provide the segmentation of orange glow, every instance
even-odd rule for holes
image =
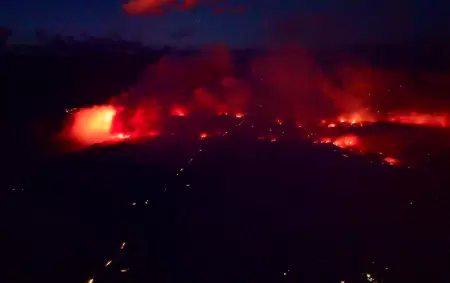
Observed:
[[[225,115],[223,116],[228,116],[228,112],[224,112],[220,111],[217,113],[219,116]]]
[[[276,140],[276,137],[272,137],[270,141],[273,143],[276,142],[277,138]]]
[[[74,114],[74,121],[72,126],[71,133],[74,139],[81,143],[86,144],[91,144],[104,142],[111,139],[111,129],[114,118],[116,114],[116,111],[114,107],[109,105],[105,105],[103,106],[95,106],[90,108],[86,108],[82,109]]]
[[[321,143],[331,143],[332,141],[333,140],[329,137],[325,137],[321,139],[320,142]]]
[[[361,112],[356,112],[344,114],[339,116],[337,119],[340,123],[344,123],[353,125],[358,124],[361,126],[365,123],[371,123],[376,122],[377,119],[371,114],[367,111],[359,111]]]
[[[336,127],[336,124],[332,123],[330,124],[328,124],[328,128],[332,128]]]
[[[243,118],[244,116],[244,114],[239,112],[235,114],[235,117],[238,118]]]
[[[204,139],[208,137],[208,134],[203,132],[203,133],[200,134],[200,139]]]
[[[176,105],[178,104],[174,105],[173,106],[171,110],[171,116],[177,116],[182,117],[187,116],[187,112],[186,108],[181,105]]]
[[[112,135],[111,138],[113,139],[117,139],[122,140],[130,138],[130,135],[128,134],[120,133],[118,134]]]
[[[284,122],[280,119],[276,119],[276,123],[280,125],[284,124],[282,123]]]
[[[388,162],[390,165],[395,166],[393,165],[397,165],[401,162],[399,160],[392,157],[387,157],[383,159],[385,160],[384,161]]]
[[[353,135],[345,135],[340,137],[339,137],[334,140],[333,144],[338,147],[343,148],[353,147],[359,145],[359,140],[357,136]]]

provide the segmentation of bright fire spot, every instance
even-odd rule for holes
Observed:
[[[126,244],[126,242],[123,242],[120,249],[123,250],[125,248]]]
[[[71,135],[79,142],[85,144],[91,144],[104,142],[112,138],[111,134],[111,130],[113,119],[116,115],[116,111],[114,107],[109,105],[105,105],[103,106],[95,106],[90,108],[86,108],[82,109],[74,114],[74,120],[71,131]]]
[[[336,127],[336,124],[332,123],[330,124],[328,124],[328,128],[332,128]]]
[[[296,127],[298,128],[302,128],[302,124],[300,122],[296,122]]]
[[[109,260],[105,265],[105,267],[108,267],[112,262],[112,260]]]
[[[284,122],[280,119],[276,119],[276,123],[280,125],[284,124],[282,123]]]
[[[129,134],[119,133],[120,134],[116,134],[111,136],[113,139],[117,139],[121,140],[130,138],[130,135]]]
[[[376,118],[372,115],[366,111],[362,111],[360,112],[356,112],[348,114],[344,114],[338,117],[337,119],[340,123],[344,123],[353,125],[358,124],[361,126],[365,123],[371,123],[376,122]]]
[[[273,143],[276,142],[277,138],[276,140],[276,137],[272,137],[270,141]]]
[[[359,140],[357,136],[353,135],[344,135],[346,136],[342,136],[335,139],[333,143],[336,146],[342,148],[353,147],[358,145],[359,144]]]
[[[237,118],[243,118],[244,116],[244,114],[242,113],[236,113],[235,116]]]
[[[183,117],[187,115],[187,111],[186,108],[181,105],[173,105],[172,109],[171,110],[171,116],[176,116]]]
[[[404,124],[421,125],[430,126],[434,126],[447,127],[448,123],[448,115],[446,114],[433,115],[429,114],[422,114],[415,112],[411,112],[410,114],[400,115],[393,115],[389,120],[392,122]]]
[[[332,141],[332,139],[328,137],[325,137],[321,139],[320,142],[321,143],[331,143]]]
[[[208,137],[208,134],[206,133],[201,133],[200,135],[200,139],[204,139]]]
[[[388,162],[390,165],[395,166],[393,165],[397,165],[401,162],[399,160],[392,157],[387,157],[383,159],[385,160],[384,161]]]
[[[223,116],[221,115],[225,116],[228,116],[228,113],[227,112],[223,112],[221,111],[217,113],[219,116]]]

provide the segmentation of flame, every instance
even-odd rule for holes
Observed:
[[[116,110],[113,106],[107,105],[101,106],[96,106],[89,108],[84,108],[80,110],[74,114],[74,122],[72,126],[71,133],[74,138],[79,142],[85,144],[91,144],[104,142],[111,139],[111,130],[114,118],[116,114]]]
[[[335,138],[334,139],[330,137],[326,137],[320,138],[320,143],[327,143],[325,144],[332,143],[336,146],[342,148],[355,147],[360,145],[360,143],[359,138],[355,135],[348,134],[350,135],[346,135]],[[317,140],[313,143],[319,143]]]
[[[206,139],[208,136],[208,134],[204,132],[200,134],[200,139]]]
[[[344,114],[341,115],[337,118],[338,122],[348,124],[354,125],[357,124],[363,125],[363,123],[372,123],[377,121],[377,119],[372,114],[367,111],[358,111],[360,112],[356,112]]]
[[[181,105],[176,105],[178,104],[174,105],[173,106],[171,110],[171,116],[177,116],[182,117],[187,116],[187,112],[186,108]]]
[[[387,157],[383,159],[385,160],[384,161],[388,162],[390,165],[395,166],[393,165],[397,165],[401,162],[397,159],[392,157]]]
[[[343,148],[354,147],[359,145],[359,140],[357,136],[355,135],[346,135],[338,137],[334,140],[333,144],[338,147]]]
[[[244,116],[244,114],[239,112],[235,114],[235,117],[238,118],[243,118]]]

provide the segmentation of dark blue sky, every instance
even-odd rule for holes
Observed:
[[[121,7],[123,0],[81,0],[75,1],[53,0],[3,0],[0,16],[0,24],[10,27],[15,35],[28,35],[32,37],[36,28],[43,28],[53,32],[61,32],[68,35],[76,35],[84,31],[94,35],[103,35],[108,31],[116,32],[126,39],[138,39],[148,44],[157,46],[166,45],[184,46],[191,45],[197,46],[207,43],[222,41],[234,47],[253,47],[272,42],[289,39],[299,40],[308,45],[323,45],[330,46],[348,43],[367,42],[383,42],[411,38],[419,38],[431,35],[445,36],[450,30],[450,6],[449,1],[389,0],[368,1],[348,0],[335,1],[313,0],[229,0],[225,6],[229,8],[236,8],[243,4],[250,4],[243,14],[222,13],[218,15],[212,14],[212,4],[201,4],[192,10],[172,12],[164,16],[131,17],[125,14]],[[180,39],[174,38],[170,35],[181,30],[189,30],[191,35]]]

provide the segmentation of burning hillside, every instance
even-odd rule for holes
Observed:
[[[280,127],[284,125],[284,121],[293,120],[299,125],[308,129],[319,127],[321,134],[309,133],[308,138],[315,138],[318,143],[331,143],[340,148],[355,149],[361,152],[377,152],[384,146],[373,146],[372,140],[381,140],[383,144],[400,143],[393,138],[389,140],[385,132],[382,139],[376,137],[377,133],[372,134],[370,139],[358,136],[356,132],[346,133],[345,131],[378,123],[417,125],[422,127],[443,128],[448,127],[448,114],[445,100],[438,108],[431,97],[423,95],[424,89],[413,89],[409,84],[414,85],[408,73],[383,70],[362,65],[336,66],[325,71],[307,51],[297,46],[285,46],[253,59],[247,66],[237,66],[227,48],[219,45],[207,47],[199,54],[186,57],[166,56],[156,64],[148,66],[136,85],[125,94],[112,98],[108,104],[70,111],[71,121],[66,131],[72,140],[84,146],[105,142],[117,142],[133,138],[160,135],[171,116],[181,119],[194,115],[207,119],[212,116],[223,116],[229,119],[256,117],[260,120],[275,121]],[[277,137],[273,134],[268,140],[277,141]],[[392,158],[388,163],[397,164]],[[393,155],[399,150],[391,150]]]

